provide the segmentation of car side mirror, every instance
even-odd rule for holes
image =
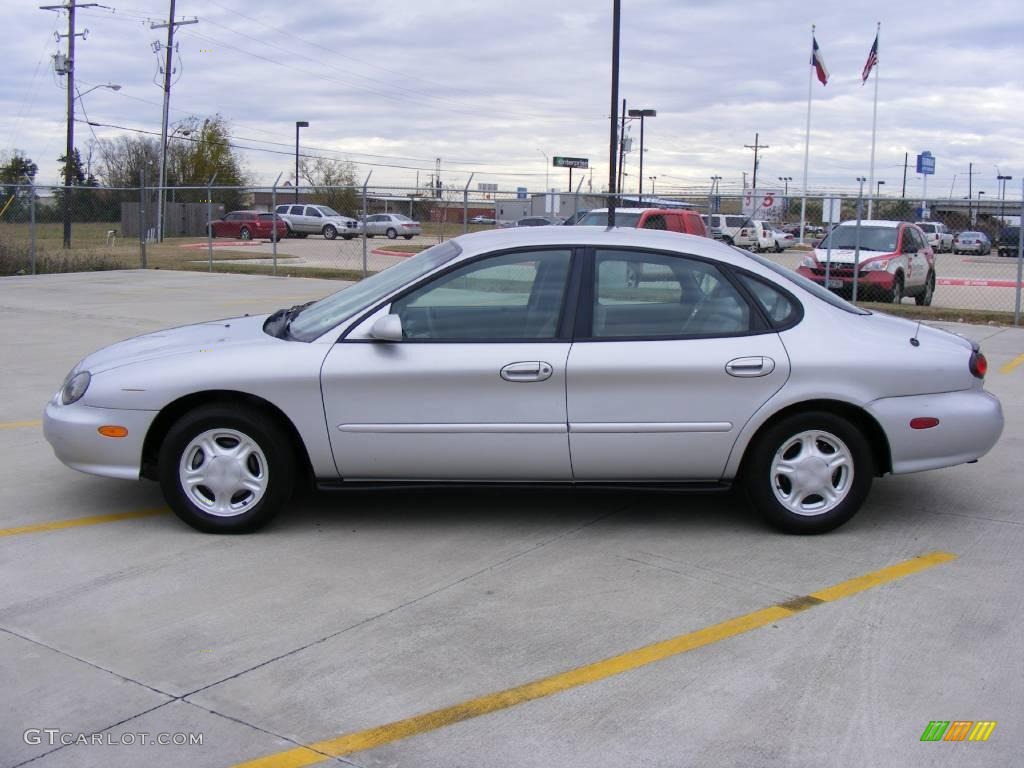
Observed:
[[[399,342],[404,340],[402,325],[400,317],[395,314],[388,314],[377,319],[373,324],[370,330],[370,336],[376,340],[394,342]]]

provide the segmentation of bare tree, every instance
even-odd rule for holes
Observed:
[[[332,208],[340,213],[358,218],[360,214],[354,165],[348,161],[318,157],[313,158],[303,158],[300,162],[300,176],[304,185],[308,185],[311,189],[310,197],[312,201]]]

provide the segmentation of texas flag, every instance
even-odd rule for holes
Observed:
[[[870,75],[872,70],[878,63],[878,36],[877,34],[862,72],[862,85],[865,84]]]
[[[823,85],[827,84],[829,74],[818,45],[815,38],[812,35],[812,55],[810,63],[815,69],[819,80]]]

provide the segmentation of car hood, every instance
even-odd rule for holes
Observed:
[[[269,315],[245,316],[200,323],[163,330],[131,338],[106,347],[88,356],[80,362],[76,369],[89,371],[93,374],[132,364],[169,356],[208,351],[228,345],[250,344],[273,338],[263,332],[263,325]]]
[[[830,253],[831,263],[854,264],[856,253],[854,249],[833,249]],[[900,254],[874,251],[861,249],[859,262],[863,263],[871,259],[882,257],[893,257]],[[815,258],[823,265],[829,257],[829,251],[826,249],[816,248],[814,251]]]

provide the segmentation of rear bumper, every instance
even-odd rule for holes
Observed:
[[[951,466],[977,460],[988,452],[997,442],[1003,430],[1004,422],[1000,401],[994,395],[979,389],[936,394],[879,399],[868,405],[867,409],[883,428],[889,441],[893,474],[903,474]],[[910,424],[911,418],[930,417],[939,419],[939,425],[929,429],[911,429]]]

